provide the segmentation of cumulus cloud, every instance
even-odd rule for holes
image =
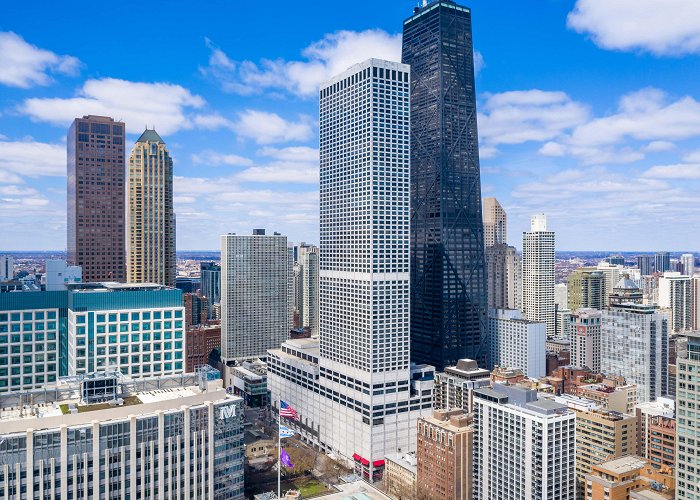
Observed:
[[[296,141],[304,141],[310,139],[313,134],[311,119],[307,116],[300,116],[300,120],[296,122],[287,120],[275,113],[249,109],[238,114],[237,120],[232,123],[231,127],[239,137],[253,140],[260,145]]]
[[[237,166],[248,166],[253,165],[253,161],[251,159],[234,154],[225,154],[210,150],[206,150],[199,153],[196,153],[191,156],[192,163],[196,165],[203,165],[216,166],[220,165]]]
[[[663,179],[676,179],[695,180],[700,179],[700,164],[690,164],[680,163],[678,164],[654,166],[644,172],[642,176],[646,178]]]
[[[294,146],[282,148],[266,147],[262,148],[258,151],[258,155],[271,157],[279,160],[290,161],[301,161],[318,162],[319,158],[319,153],[318,149],[305,146]]]
[[[81,63],[77,58],[65,55],[59,55],[51,51],[39,48],[27,42],[20,36],[12,32],[0,32],[0,84],[13,87],[28,88],[35,86],[44,86],[53,82],[50,74],[77,75]]]
[[[281,59],[263,59],[259,64],[251,61],[233,61],[207,38],[206,42],[211,51],[208,66],[200,70],[220,81],[224,90],[241,94],[251,94],[270,89],[280,89],[296,95],[308,97],[317,94],[320,83],[343,71],[352,65],[372,57],[396,61],[401,60],[401,35],[388,33],[378,29],[357,32],[344,30],[325,35],[324,38],[311,44],[302,51],[303,60],[288,61]]]
[[[480,135],[486,147],[501,144],[516,144],[532,141],[543,141],[555,138],[568,129],[585,122],[588,118],[589,112],[586,106],[571,99],[566,93],[557,91],[535,90],[511,91],[487,96],[481,108],[482,111],[478,118]],[[493,152],[486,148],[486,154]]]
[[[574,9],[568,16],[567,22],[569,27],[577,32],[589,35],[596,45],[604,49],[628,51],[644,51],[659,55],[676,55],[692,53],[700,53],[700,2],[695,0],[577,0]]]
[[[645,88],[620,97],[617,112],[607,116],[591,119],[575,127],[567,134],[545,144],[540,149],[540,153],[549,156],[575,156],[585,164],[628,163],[642,159],[647,152],[656,152],[670,150],[675,146],[672,141],[685,139],[700,135],[700,103],[691,97],[687,96],[673,100],[663,91],[653,88]],[[638,141],[646,143],[638,145]]]
[[[66,174],[66,147],[62,144],[53,144],[31,141],[0,141],[0,182],[19,182],[20,176],[34,177],[47,176],[62,176]]]
[[[171,134],[179,130],[194,126],[186,114],[189,110],[203,107],[205,102],[200,96],[192,94],[189,90],[179,85],[167,83],[153,83],[135,82],[111,78],[88,80],[78,92],[77,98],[32,98],[25,100],[19,110],[34,120],[66,126],[77,116],[89,114],[110,116],[126,122],[127,130],[134,133],[142,131],[144,126],[154,126],[163,135]]]

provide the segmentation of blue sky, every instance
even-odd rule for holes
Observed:
[[[0,250],[65,249],[65,134],[73,116],[103,113],[126,121],[132,143],[145,126],[155,125],[174,157],[178,249],[218,249],[218,235],[264,227],[288,235],[291,240],[318,241],[317,86],[321,81],[368,57],[400,58],[400,27],[416,2],[392,0],[379,2],[237,2],[215,0],[204,2],[105,2],[75,2],[5,3],[0,21]],[[483,196],[496,196],[509,213],[508,241],[518,247],[532,212],[546,212],[560,250],[699,250],[700,220],[700,3],[695,0],[542,0],[537,2],[476,0],[468,4],[472,9],[475,48],[480,65],[477,82]]]

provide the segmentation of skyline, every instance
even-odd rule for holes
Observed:
[[[127,154],[144,127],[155,128],[169,145],[174,160],[178,250],[215,250],[221,233],[248,234],[253,227],[267,227],[295,241],[318,242],[318,84],[368,56],[400,61],[401,21],[410,16],[412,3],[394,1],[375,6],[373,12],[322,8],[318,1],[268,19],[264,38],[255,24],[237,20],[265,18],[260,5],[231,6],[217,1],[206,12],[185,8],[159,12],[163,24],[186,27],[175,37],[138,30],[127,3],[122,10],[110,6],[106,14],[129,35],[102,39],[94,46],[69,35],[85,22],[79,3],[60,29],[40,30],[41,18],[51,19],[61,6],[50,5],[32,17],[23,5],[10,5],[0,33],[0,232],[13,236],[4,241],[2,251],[64,249],[66,241],[65,211],[66,133],[72,119],[97,112],[127,122]],[[594,0],[579,0],[575,6],[554,0],[534,7],[511,2],[496,7],[482,1],[466,2],[473,12],[474,40],[481,66],[476,81],[482,173],[482,196],[496,196],[509,214],[510,244],[522,249],[521,235],[533,213],[545,212],[556,235],[558,251],[605,248],[617,251],[695,250],[700,219],[695,197],[700,184],[700,97],[687,82],[697,81],[700,28],[681,21],[699,15],[700,8],[679,0],[675,9],[658,10],[652,1],[635,2],[633,27],[617,31],[605,22],[617,7]],[[150,64],[140,64],[135,54],[141,49]],[[645,35],[647,21],[658,26],[652,35]],[[531,32],[533,21],[542,29]],[[254,38],[257,44],[240,43]]]

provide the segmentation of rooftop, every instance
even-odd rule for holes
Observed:
[[[130,283],[108,282],[96,282],[94,283],[81,283],[69,284],[68,287],[72,292],[94,292],[117,291],[136,291],[172,289],[169,287],[155,283]]]
[[[596,465],[595,467],[612,474],[623,474],[635,471],[641,469],[646,466],[647,462],[636,456],[630,455]]]
[[[146,142],[159,143],[164,144],[163,140],[155,130],[154,128],[150,130],[146,128],[144,132],[141,135],[136,142]]]

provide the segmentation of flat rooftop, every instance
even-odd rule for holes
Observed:
[[[647,463],[646,461],[638,457],[630,455],[596,465],[596,467],[612,474],[625,474],[643,468]]]

